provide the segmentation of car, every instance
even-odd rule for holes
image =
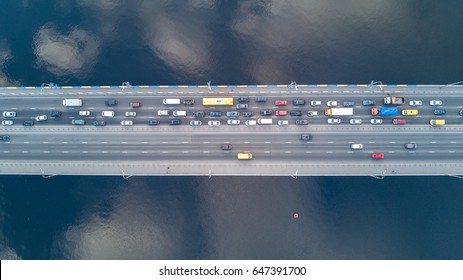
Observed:
[[[240,103],[236,105],[236,109],[240,110],[243,109],[247,109],[248,108],[248,104],[240,104]]]
[[[385,156],[384,153],[372,153],[371,156],[371,158],[376,159],[384,159]]]
[[[93,125],[96,126],[105,126],[106,124],[106,122],[104,121],[97,121],[97,120],[93,122]]]
[[[269,116],[273,114],[273,111],[271,110],[261,110],[260,113],[261,116]]]
[[[363,106],[373,106],[377,103],[373,100],[363,100],[362,102]]]
[[[195,102],[194,99],[190,98],[185,98],[187,99],[183,99],[182,103],[184,104],[182,105],[186,105],[189,106],[194,105]]]
[[[395,125],[402,125],[406,124],[406,123],[405,119],[400,119],[396,118],[392,120],[392,123]]]
[[[316,116],[318,115],[318,111],[308,111],[307,114],[309,117]]]
[[[250,111],[247,111],[242,113],[243,117],[251,117],[255,114],[254,113]]]
[[[229,119],[228,121],[227,119],[227,124],[230,125],[238,125],[240,124],[240,120],[234,119]]]
[[[208,125],[211,126],[220,126],[221,122],[217,120],[213,121],[213,120],[209,121],[208,120]]]
[[[422,101],[420,100],[413,100],[409,101],[409,106],[415,107],[418,106],[422,106]]]
[[[311,100],[310,105],[314,107],[317,106],[321,106],[321,101],[312,101]]]
[[[153,119],[149,120],[148,121],[148,125],[152,126],[155,125],[159,125],[160,121],[159,123],[159,120]]]
[[[291,111],[290,114],[290,116],[296,116],[294,117],[301,116],[302,116],[302,112],[300,111]]]
[[[24,122],[23,120],[23,125],[26,126],[33,126],[34,125],[34,121],[30,120],[25,120]]]
[[[343,104],[344,107],[353,107],[355,104],[355,102],[353,101],[344,101]]]
[[[239,117],[240,113],[237,111],[228,111],[230,112],[226,112],[226,116],[232,118]]]
[[[360,119],[350,119],[350,124],[356,125],[361,124],[362,124],[362,120]]]
[[[312,136],[308,134],[303,134],[299,136],[300,140],[305,141],[310,141],[312,138]]]
[[[91,112],[89,111],[79,111],[79,116],[90,116]]]
[[[418,113],[419,111],[415,109],[408,109],[406,110],[402,110],[402,115],[418,115]]]
[[[255,120],[246,120],[245,123],[246,126],[252,126],[257,125],[257,121]]]
[[[62,116],[62,112],[58,111],[51,111],[50,113],[50,117],[57,118],[61,117]]]
[[[232,144],[221,144],[220,148],[222,149],[220,150],[231,150],[233,148]]]
[[[136,112],[131,111],[129,112],[125,112],[125,116],[128,117],[136,117]]]
[[[110,99],[105,101],[106,106],[116,106],[118,104],[117,100],[113,99]]]
[[[0,135],[0,141],[10,141],[10,136],[8,135]]]
[[[130,107],[134,108],[138,108],[141,107],[141,103],[139,102],[131,102],[130,105]]]
[[[201,126],[202,124],[202,122],[198,120],[192,120],[191,122],[190,120],[190,125],[193,126]]]
[[[13,121],[11,120],[2,120],[1,124],[4,126],[8,126],[13,125]]]
[[[431,119],[430,122],[429,122],[431,126],[444,126],[446,122],[445,119]]]
[[[337,101],[327,101],[327,106],[332,107],[337,106]]]
[[[203,111],[197,111],[193,112],[193,117],[198,118],[203,118],[205,114],[205,112]]]
[[[220,117],[222,116],[222,112],[220,111],[211,111],[209,114],[210,117]]]
[[[121,125],[124,126],[131,126],[133,125],[133,121],[129,120],[123,120],[122,122],[121,120]]]
[[[288,102],[286,101],[288,100],[275,100],[274,104],[276,105],[274,106],[286,106]]]
[[[363,149],[363,144],[359,143],[352,143],[351,145],[351,149],[357,150],[362,149]]]
[[[440,100],[430,100],[429,104],[432,106],[438,106],[442,105],[442,101]]]
[[[463,116],[463,110],[460,110],[459,112],[459,116]]]
[[[255,100],[257,102],[266,102],[267,100],[267,98],[265,97],[256,97]]]
[[[289,125],[289,121],[287,120],[279,120],[278,123],[279,126],[282,126]]]
[[[179,119],[170,119],[169,124],[172,125],[181,125],[181,120]]]
[[[250,100],[250,98],[248,97],[238,97],[238,102],[249,102]]]
[[[295,122],[296,125],[307,125],[309,124],[308,120],[304,119],[297,119]]]
[[[301,106],[306,104],[306,101],[303,99],[296,99],[292,101],[293,105],[296,106]]]
[[[170,111],[168,110],[158,110],[157,113],[158,116],[169,116]]]
[[[3,117],[7,118],[11,118],[16,117],[16,112],[12,111],[4,111],[3,113]]]
[[[341,119],[337,118],[330,118],[327,120],[328,124],[339,124],[341,123]]]
[[[371,119],[370,122],[372,124],[382,124],[383,122],[383,120],[381,119]]]
[[[115,113],[114,115],[114,111],[102,111],[102,114],[100,114],[104,117],[114,117]]]
[[[442,109],[436,109],[432,112],[434,112],[434,115],[444,115],[446,114],[446,110]]]
[[[85,120],[83,119],[72,119],[71,124],[76,125],[85,125]]]
[[[287,115],[287,111],[285,110],[277,110],[276,112],[275,110],[275,115],[278,116],[285,116]]]
[[[35,118],[37,122],[44,121],[45,121],[49,118],[45,115],[39,115],[41,116],[36,116],[36,118]]]
[[[405,149],[415,149],[417,146],[417,144],[412,142],[413,143],[408,143],[404,144]]]

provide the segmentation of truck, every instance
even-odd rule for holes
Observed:
[[[273,119],[269,118],[267,119],[261,118],[257,120],[257,123],[260,125],[269,125],[273,124]]]
[[[384,116],[387,115],[397,115],[399,112],[397,107],[375,107],[371,108],[371,115],[375,116],[378,115]]]
[[[403,97],[385,97],[383,101],[386,105],[392,104],[395,105],[400,105],[404,104],[405,100]]]
[[[325,109],[325,115],[330,116],[348,116],[353,115],[353,108],[351,107],[349,108],[331,108]]]
[[[82,105],[82,99],[64,99],[63,102],[63,106],[70,107],[81,107]]]

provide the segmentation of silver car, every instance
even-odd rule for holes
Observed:
[[[4,126],[9,126],[13,125],[13,121],[11,120],[3,120],[1,124]]]
[[[3,117],[7,118],[11,118],[16,117],[16,112],[12,111],[4,111],[3,113]]]
[[[341,123],[341,119],[337,118],[329,118],[328,120],[328,124],[339,124]]]
[[[362,120],[360,119],[351,119],[350,121],[350,125],[351,124],[355,125],[362,124]]]
[[[371,119],[370,122],[372,124],[382,124],[383,122],[383,120],[381,119]]]

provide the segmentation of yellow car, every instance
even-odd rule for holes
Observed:
[[[402,115],[418,115],[418,110],[414,109],[410,109],[406,110],[402,110]]]
[[[441,126],[445,125],[445,120],[443,119],[434,119],[430,120],[430,125],[435,126]]]
[[[237,154],[237,158],[240,160],[248,160],[252,159],[252,153],[246,152],[240,152]]]

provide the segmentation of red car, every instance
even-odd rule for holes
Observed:
[[[131,102],[130,105],[132,108],[137,108],[141,107],[141,103],[139,102]]]
[[[392,123],[395,125],[404,125],[406,123],[405,119],[393,119]]]
[[[288,100],[275,100],[274,104],[276,105],[274,106],[286,106],[288,102],[286,101]]]
[[[371,156],[373,159],[384,159],[385,156],[384,153],[372,153]]]
[[[287,115],[287,111],[283,110],[277,110],[276,112],[275,110],[275,115],[278,116],[285,116]]]

